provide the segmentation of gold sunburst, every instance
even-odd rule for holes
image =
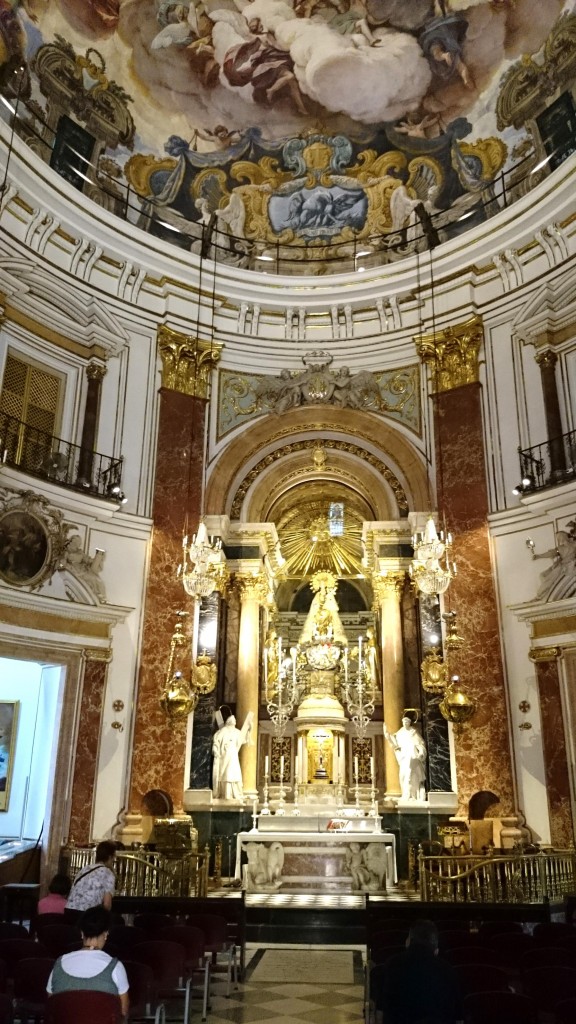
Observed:
[[[330,571],[337,577],[362,576],[362,525],[364,517],[360,509],[348,502],[344,503],[342,520],[335,523],[334,502],[327,498],[309,501],[286,510],[277,526],[282,553],[285,559],[283,573],[286,577],[300,579],[310,576],[319,571]]]

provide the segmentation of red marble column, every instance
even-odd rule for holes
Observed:
[[[82,691],[81,714],[78,731],[71,799],[71,812],[69,828],[69,838],[74,840],[77,845],[85,845],[93,840],[91,833],[93,802],[96,781],[103,706],[109,655],[103,652],[84,651],[84,674]]]
[[[574,843],[574,824],[572,815],[569,776],[569,767],[562,710],[558,665],[554,652],[548,660],[537,660],[536,668],[539,694],[545,767],[545,773],[552,844],[558,848],[567,848]]]
[[[196,530],[200,508],[203,471],[203,447],[206,400],[163,388],[160,393],[160,407],[153,506],[153,529],[147,585],[133,747],[130,805],[132,813],[140,813],[143,794],[152,789],[163,789],[171,795],[176,813],[182,812],[186,726],[186,720],[178,722],[169,719],[159,702],[164,687],[171,639],[175,624],[175,612],[191,604],[175,574],[181,559],[183,529],[187,510],[189,531]]]
[[[470,795],[479,790],[490,790],[499,795],[502,815],[515,809],[508,717],[495,588],[492,573],[487,519],[489,508],[485,464],[480,383],[468,383],[434,395],[438,503],[447,527],[454,536],[453,552],[458,571],[445,597],[445,607],[454,609],[458,615],[458,630],[466,639],[465,647],[451,656],[451,671],[460,675],[461,687],[475,700],[477,709],[473,718],[456,735],[456,764],[460,811],[466,811]]]

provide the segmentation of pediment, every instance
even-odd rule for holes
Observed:
[[[576,323],[576,303],[573,286],[566,278],[558,282],[548,283],[535,291],[525,306],[514,320],[513,327],[513,334],[526,344],[553,343],[556,335]]]
[[[37,319],[42,325],[68,337],[90,350],[97,344],[110,356],[119,354],[127,345],[130,337],[122,324],[113,316],[101,300],[79,290],[77,286],[72,290],[68,282],[58,280],[54,275],[32,261],[21,257],[0,257],[0,290],[14,307],[30,318]]]

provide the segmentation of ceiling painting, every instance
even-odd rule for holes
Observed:
[[[120,132],[95,150],[98,177],[135,192],[140,227],[192,250],[199,247],[197,224],[216,232],[225,259],[245,266],[255,246],[315,248],[321,258],[345,246],[393,234],[399,256],[409,251],[427,216],[449,211],[482,218],[491,181],[513,158],[526,135],[520,125],[502,125],[495,116],[500,83],[524,54],[539,55],[559,18],[572,16],[574,4],[563,0],[309,0],[41,0],[0,0],[0,63],[24,57],[28,66],[27,97],[33,116],[57,129],[59,115],[70,113],[81,126],[91,75],[103,112],[109,95],[125,105],[124,122],[136,126],[133,135]],[[77,94],[68,111],[58,89],[58,61],[78,64]]]

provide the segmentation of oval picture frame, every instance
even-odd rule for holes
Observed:
[[[44,521],[33,512],[20,508],[11,508],[0,514],[0,579],[11,586],[22,587],[38,586],[45,577],[52,574],[52,541]]]

